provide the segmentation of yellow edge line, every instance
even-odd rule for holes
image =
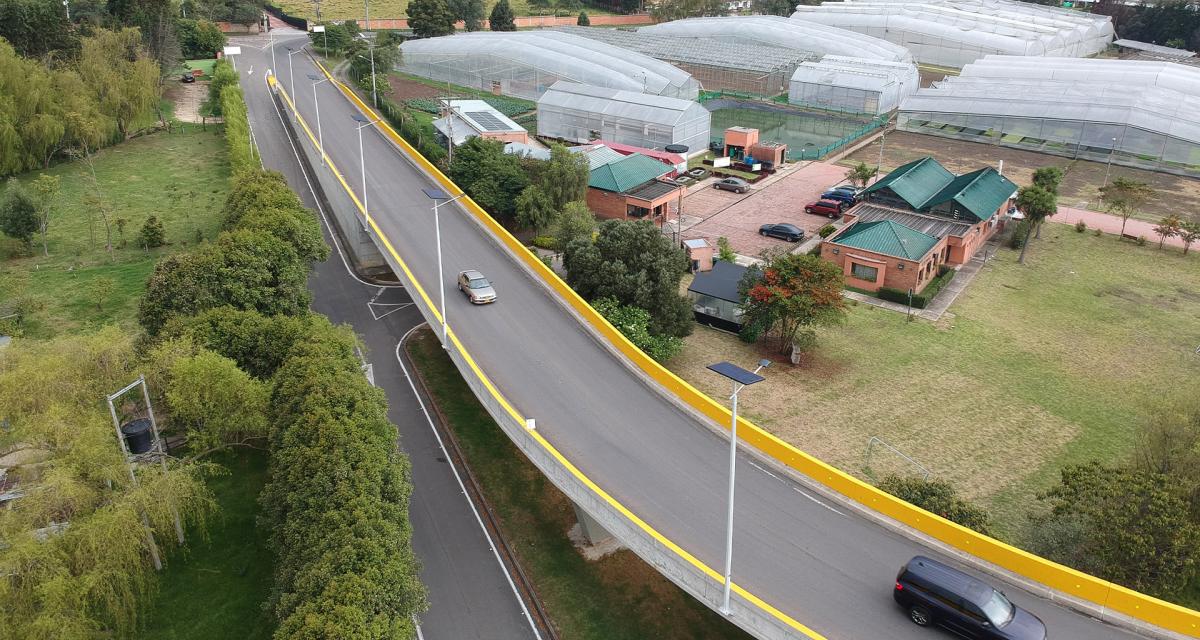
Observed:
[[[724,584],[723,576],[659,532],[610,495],[584,474],[536,430],[530,430],[535,441],[586,486],[624,516],[671,551],[713,579]],[[498,390],[477,364],[452,329],[448,327],[448,337],[474,373],[509,415],[520,425],[525,425],[525,419]],[[730,587],[732,591],[777,619],[814,640],[826,640],[824,637],[733,582]],[[432,301],[387,237],[372,219],[370,223],[379,238],[416,288],[418,293],[440,322],[441,317]],[[354,97],[357,104],[378,121],[394,138],[400,138],[378,114],[356,99],[350,91],[330,74],[320,63],[315,62],[325,75],[344,92]],[[267,81],[277,87],[314,146],[319,145],[310,128],[299,113],[287,92],[272,76]],[[331,159],[322,152],[329,167],[361,213],[365,213],[363,206]]]

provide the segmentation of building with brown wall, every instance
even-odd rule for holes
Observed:
[[[847,286],[874,292],[883,287],[918,293],[938,274],[940,266],[945,263],[948,255],[947,237],[939,238],[917,231],[895,221],[883,219],[869,222],[857,222],[846,227],[822,243],[821,253],[822,258],[841,266]]]
[[[587,205],[595,215],[602,218],[617,219],[648,219],[661,226],[666,219],[669,203],[681,199],[684,188],[661,178],[674,170],[671,166],[640,154],[633,154],[600,164],[592,165],[589,177],[589,186],[586,197]]]

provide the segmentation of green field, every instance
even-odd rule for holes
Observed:
[[[257,498],[267,478],[267,453],[253,450],[242,450],[217,456],[214,461],[228,469],[229,473],[214,477],[207,482],[219,505],[219,510],[208,523],[207,540],[192,533],[187,551],[172,557],[161,575],[159,593],[147,606],[147,622],[139,638],[159,640],[206,640],[218,638],[237,638],[243,640],[266,640],[272,636],[274,624],[261,606],[268,596],[272,582],[272,556],[266,545],[265,535],[255,526],[259,509]]]
[[[862,304],[851,307],[846,324],[820,329],[818,348],[810,361],[800,366],[783,365],[770,369],[766,381],[741,396],[741,408],[758,424],[804,450],[866,479],[917,471],[900,457],[876,449],[869,459],[866,453],[871,436],[878,436],[992,510],[1002,537],[1018,539],[1037,493],[1055,483],[1062,465],[1090,460],[1123,461],[1132,451],[1138,426],[1156,408],[1194,391],[1200,372],[1200,264],[1195,257],[1076,232],[1068,225],[1046,224],[1041,240],[1033,241],[1024,267],[1016,263],[1016,251],[1001,249],[939,323],[906,322],[903,315]],[[699,327],[670,368],[714,397],[727,393],[723,381],[703,367],[723,359],[750,364],[766,354],[731,335]]]
[[[576,640],[641,640],[649,637],[660,640],[745,639],[747,635],[683,592],[626,549],[594,562],[587,562],[567,538],[567,532],[575,523],[574,511],[568,499],[523,457],[480,405],[443,350],[433,333],[424,329],[409,343],[408,351],[461,445],[466,461],[481,484],[483,493],[498,517],[507,539],[536,588],[561,638]]]
[[[29,337],[46,337],[114,323],[131,329],[136,325],[136,305],[155,262],[160,256],[194,245],[198,239],[212,240],[219,229],[219,210],[228,191],[229,170],[221,127],[209,126],[206,132],[195,126],[175,124],[174,133],[161,132],[136,138],[94,154],[95,173],[103,198],[103,206],[96,206],[90,171],[84,162],[78,161],[58,165],[44,172],[61,177],[61,191],[50,219],[48,239],[50,257],[43,257],[39,235],[31,255],[16,241],[0,235],[0,311],[18,303],[28,311],[21,330]],[[149,215],[156,215],[164,224],[168,245],[148,252],[137,247],[138,232]],[[97,301],[97,281],[110,278],[114,291],[107,300]],[[106,231],[100,210],[106,209],[114,248],[111,257],[105,250]],[[18,177],[27,183],[37,177],[38,171]],[[125,220],[123,233],[118,231],[117,220]]]

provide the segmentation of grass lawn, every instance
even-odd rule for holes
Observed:
[[[204,75],[198,79],[203,80],[211,80],[213,69],[217,59],[201,59],[197,60],[186,60],[178,71],[181,73],[185,70],[192,70],[197,69],[202,70]],[[168,80],[175,80],[178,78],[169,77]]]
[[[499,517],[506,536],[536,588],[562,638],[572,640],[640,640],[646,638],[665,640],[745,638],[749,637],[683,592],[626,549],[596,562],[587,562],[568,540],[567,531],[576,523],[572,504],[517,450],[477,401],[431,332],[425,329],[414,336],[407,349],[450,424],[487,499]]]
[[[218,456],[215,460],[231,472],[211,479],[209,483],[221,508],[209,523],[206,540],[193,532],[186,552],[171,558],[160,577],[160,590],[152,602],[148,603],[146,624],[139,637],[158,640],[205,640],[217,638],[269,639],[274,629],[274,623],[262,608],[272,584],[272,557],[266,545],[265,534],[257,528],[255,520],[259,512],[257,498],[267,478],[267,453],[255,450],[243,450]]]
[[[791,443],[851,473],[869,478],[914,471],[901,457],[878,450],[867,459],[868,439],[878,436],[991,509],[1002,537],[1017,540],[1038,492],[1055,483],[1062,465],[1090,460],[1121,461],[1131,453],[1139,423],[1165,401],[1193,392],[1200,373],[1200,355],[1193,353],[1200,341],[1200,262],[1194,257],[1077,232],[1064,225],[1046,225],[1040,240],[1033,241],[1024,267],[1016,263],[1017,252],[1001,249],[939,323],[906,322],[903,315],[865,305],[852,306],[845,324],[819,330],[819,346],[807,364],[772,367],[766,381],[741,397],[741,407],[753,421]],[[750,364],[766,354],[728,334],[699,327],[669,368],[715,397],[726,392],[724,381],[704,369],[705,365],[723,359]]]
[[[206,132],[190,125],[175,127],[175,133],[161,132],[136,138],[98,152],[94,157],[95,170],[112,225],[113,253],[111,260],[105,250],[105,225],[94,204],[88,202],[93,189],[87,164],[79,161],[59,165],[44,172],[61,177],[61,190],[51,216],[48,239],[50,257],[43,257],[39,236],[31,256],[18,242],[0,235],[0,301],[28,300],[33,310],[25,319],[23,330],[28,337],[46,337],[112,323],[132,328],[136,323],[137,302],[158,257],[194,245],[198,238],[213,239],[219,228],[219,210],[228,191],[229,170],[221,127],[210,126]],[[137,233],[149,215],[156,215],[164,224],[169,245],[148,252],[136,247]],[[98,306],[96,282],[104,277],[112,280],[113,294]],[[34,171],[18,177],[27,184],[41,172]],[[124,233],[118,232],[116,220],[124,220]]]

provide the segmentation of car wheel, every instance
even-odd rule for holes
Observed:
[[[721,188],[719,184],[715,184],[714,183],[713,188],[718,190]]]
[[[913,606],[909,608],[909,616],[912,621],[919,626],[925,627],[931,625],[932,619],[929,610],[921,606]]]
[[[760,233],[762,236],[766,237],[768,236],[768,232],[764,231],[760,231]]]
[[[830,220],[834,220],[838,217],[837,214],[830,213],[828,216],[828,217]]]
[[[745,189],[738,189],[737,192],[739,194],[743,194],[745,193]]]
[[[808,214],[812,214],[813,212],[814,211],[810,208],[807,207],[803,210]]]

